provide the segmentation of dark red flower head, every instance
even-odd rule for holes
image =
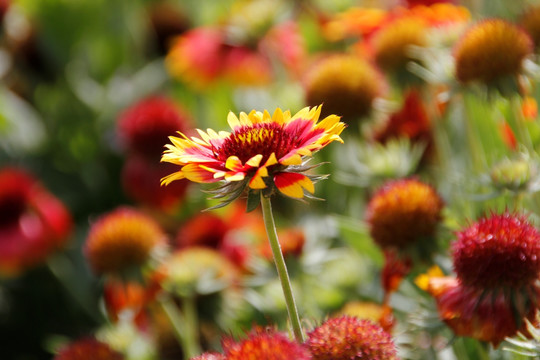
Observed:
[[[395,346],[390,335],[386,332],[378,325],[368,320],[347,316],[342,316],[335,318],[331,318],[311,332],[307,341],[307,344],[313,356],[313,360],[393,360],[397,359]]]
[[[124,356],[121,354],[110,348],[110,346],[93,338],[86,338],[77,341],[69,345],[58,353],[54,358],[54,360],[123,360]]]
[[[164,149],[164,144],[168,142],[168,137],[176,134],[177,131],[185,131],[188,127],[187,115],[175,104],[170,100],[164,97],[158,96],[151,96],[140,101],[125,110],[120,116],[118,120],[118,130],[121,137],[125,143],[128,150],[152,158],[159,158]]]
[[[540,272],[540,234],[537,229],[527,222],[526,216],[506,212],[502,214],[495,214],[481,219],[457,234],[458,239],[453,246],[454,269],[458,277],[463,284],[485,289],[500,288],[506,287],[516,289],[529,286],[538,280]]]

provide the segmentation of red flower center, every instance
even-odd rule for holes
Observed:
[[[275,123],[258,123],[250,126],[244,126],[231,134],[224,142],[217,155],[218,159],[225,162],[231,156],[236,156],[241,160],[243,164],[254,156],[259,154],[263,155],[262,164],[269,158],[273,152],[278,160],[292,149],[299,145],[300,140],[296,134],[284,130],[282,125]]]

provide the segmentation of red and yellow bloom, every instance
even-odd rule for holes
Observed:
[[[277,188],[281,193],[294,198],[302,198],[306,193],[314,193],[314,181],[321,177],[301,174],[314,166],[306,166],[305,158],[333,141],[343,142],[339,135],[345,126],[337,115],[331,115],[318,122],[322,106],[305,108],[293,115],[288,111],[283,112],[279,107],[271,116],[266,110],[262,113],[253,110],[248,114],[241,112],[239,118],[231,112],[228,117],[228,123],[232,129],[231,133],[222,131],[218,133],[210,129],[206,132],[197,130],[201,138],[189,138],[180,132],[182,138],[170,137],[172,144],[167,144],[162,160],[181,166],[181,170],[162,179],[162,184],[167,185],[173,181],[186,178],[194,182],[203,183],[225,182],[225,188],[221,188],[233,198],[240,195],[245,187],[255,191],[264,190],[268,196]]]

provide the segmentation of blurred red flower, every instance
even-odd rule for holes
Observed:
[[[66,240],[72,228],[72,218],[65,206],[53,195],[46,190],[36,179],[26,172],[20,169],[7,167],[0,170],[0,273],[7,275],[15,275],[44,261],[50,253],[62,246]]]

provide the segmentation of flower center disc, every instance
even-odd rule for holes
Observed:
[[[259,155],[263,156],[261,163],[262,164],[269,158],[272,153],[275,153],[277,159],[281,158],[297,145],[298,141],[297,137],[283,129],[283,126],[276,123],[258,123],[250,126],[244,126],[233,133],[225,140],[218,154],[219,160],[225,161],[231,156],[236,156],[241,160],[243,164],[254,156]]]

